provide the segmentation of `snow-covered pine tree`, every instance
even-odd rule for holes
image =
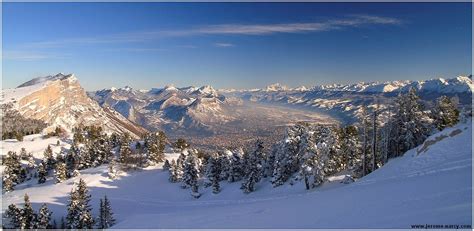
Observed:
[[[218,181],[225,180],[227,180],[229,176],[230,166],[230,161],[228,155],[227,155],[229,151],[226,150],[225,152],[218,152],[217,165],[219,175],[218,176]]]
[[[61,161],[56,163],[55,173],[56,183],[60,183],[67,179],[67,171],[66,164],[63,162]]]
[[[317,153],[316,146],[313,134],[313,132],[305,132],[301,138],[301,142],[299,150],[301,158],[301,162],[302,164],[299,171],[299,176],[304,179],[306,189],[308,190],[313,187],[310,182],[311,177],[314,175],[314,171],[316,167],[317,157]]]
[[[15,184],[14,179],[11,175],[6,175],[6,173],[3,177],[2,184],[3,190],[6,192],[10,192],[14,190],[14,188]]]
[[[32,154],[30,153],[29,152],[27,159],[28,162],[27,167],[29,171],[32,171],[36,166],[35,160]]]
[[[184,152],[181,152],[176,162],[176,163],[179,169],[180,167],[181,169],[184,168],[185,160],[186,160],[186,156]]]
[[[20,228],[22,216],[21,213],[21,209],[19,208],[14,204],[10,204],[7,209],[4,213],[4,218],[8,218],[8,225],[4,227],[12,229],[16,229]],[[7,223],[7,222],[3,221],[3,224]]]
[[[169,174],[169,181],[173,183],[179,182],[177,181],[179,180],[178,177],[179,173],[178,172],[178,167],[175,160],[173,159],[171,162],[169,170],[168,168]]]
[[[24,197],[24,205],[22,210],[21,211],[20,229],[34,229],[37,221],[37,215],[33,209],[31,203],[27,194],[25,194]]]
[[[110,179],[115,179],[117,177],[117,173],[118,169],[117,171],[116,161],[114,159],[110,161],[108,167],[108,175]]]
[[[217,194],[218,193],[220,192],[219,177],[220,173],[219,170],[219,166],[218,161],[214,156],[210,156],[212,157],[209,157],[207,165],[207,174],[206,172],[207,177],[211,184],[213,189],[213,193]]]
[[[434,124],[439,131],[443,130],[444,128],[453,126],[459,122],[459,116],[460,112],[458,109],[458,101],[454,98],[449,98],[446,96],[441,96],[436,100],[436,104],[431,113],[431,116],[433,119]]]
[[[70,148],[65,157],[65,161],[67,170],[67,176],[68,178],[73,177],[73,173],[79,166],[79,148],[73,143]]]
[[[100,199],[100,212],[98,228],[102,229],[106,229],[109,228],[115,224],[115,220],[113,217],[113,213],[111,207],[110,202],[107,198],[107,196],[104,196],[104,200]]]
[[[16,152],[9,151],[6,156],[3,157],[3,164],[5,168],[2,175],[2,182],[3,182],[2,186],[5,192],[13,191],[16,184],[20,183],[25,179],[21,179],[25,177],[22,173],[22,169],[21,165],[20,158],[16,153]]]
[[[189,147],[189,145],[185,139],[181,138],[180,138],[173,144],[173,148],[177,151],[181,152],[185,150],[185,149]]]
[[[91,208],[89,204],[91,196],[87,187],[84,181],[81,178],[78,183],[76,188],[71,191],[68,206],[68,211],[66,219],[67,223],[67,229],[93,229],[94,220],[91,213]]]
[[[86,169],[91,167],[92,165],[93,160],[92,159],[92,155],[94,154],[95,150],[96,149],[89,144],[86,144],[86,145],[79,148],[79,154],[80,152],[79,159],[79,168],[77,169]]]
[[[25,148],[23,146],[20,151],[20,154],[19,155],[21,160],[28,160],[28,154]]]
[[[54,159],[52,150],[50,145],[48,145],[43,154],[44,155],[44,159],[43,159],[46,165],[46,167],[48,171],[54,169],[55,165],[55,159]]]
[[[242,161],[243,151],[242,149],[237,149],[239,150],[235,150],[232,152],[232,156],[230,161],[229,174],[228,180],[229,182],[233,182],[241,180],[244,174],[243,171],[243,165]]]
[[[255,184],[259,182],[263,175],[262,170],[263,172],[263,161],[265,157],[263,142],[261,140],[257,140],[254,147],[253,151],[249,153],[247,162],[247,169],[245,178],[242,184],[241,188],[245,193],[249,193],[255,191]]]
[[[166,137],[164,132],[160,131],[159,132],[152,134],[147,137],[147,147],[149,159],[154,163],[158,163],[163,162],[165,158],[164,153],[165,146],[166,142]]]
[[[300,141],[301,136],[304,130],[304,124],[298,124],[287,129],[284,139],[276,144],[273,148],[274,155],[275,157],[272,176],[272,182],[273,188],[284,184],[294,173],[298,171],[300,166],[299,162],[300,156],[298,155],[299,151]]]
[[[126,166],[131,163],[131,159],[132,154],[129,143],[130,139],[129,140],[129,135],[126,133],[122,138],[120,143],[120,147],[119,154],[120,152],[119,161],[120,163]]]
[[[46,178],[48,174],[48,170],[47,172],[44,161],[42,161],[38,166],[38,184],[41,184],[46,182]]]
[[[396,120],[394,128],[398,128],[397,135],[398,135],[397,146],[398,146],[397,155],[400,155],[422,143],[426,138],[429,132],[429,127],[427,122],[428,118],[426,114],[423,110],[423,106],[420,101],[415,89],[413,87],[409,89],[408,94],[400,94],[396,100],[397,112],[395,116]]]
[[[38,229],[48,229],[52,228],[52,225],[50,224],[51,220],[51,216],[52,212],[50,212],[46,204],[44,203],[43,203],[39,211],[38,216],[36,227]]]
[[[360,161],[360,145],[358,139],[358,134],[357,129],[354,125],[351,125],[340,128],[339,143],[339,149],[340,155],[344,158],[342,159],[345,169],[354,169],[358,165]]]
[[[196,158],[193,154],[189,154],[186,159],[184,167],[183,177],[182,181],[185,188],[190,187],[192,192],[191,195],[196,198],[200,197],[200,193],[198,191],[198,172],[196,164]]]

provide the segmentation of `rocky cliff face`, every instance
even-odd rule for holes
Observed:
[[[105,131],[121,133],[128,132],[133,136],[137,137],[147,131],[143,128],[131,122],[121,115],[110,108],[102,108],[93,100],[89,98],[73,74],[69,75],[59,74],[58,75],[38,78],[32,80],[25,83],[14,89],[8,89],[3,91],[4,103],[13,103],[16,109],[24,116],[28,118],[33,118],[45,121],[48,125],[46,132],[53,130],[57,125],[66,130],[70,130],[79,125],[95,125],[102,126]]]

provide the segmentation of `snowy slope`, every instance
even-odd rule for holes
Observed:
[[[213,195],[210,188],[201,189],[202,197],[194,200],[187,190],[181,189],[178,184],[168,183],[168,173],[163,171],[158,167],[132,173],[113,181],[107,178],[107,166],[82,171],[80,177],[84,179],[91,190],[93,200],[94,214],[98,214],[98,199],[106,195],[110,198],[118,224],[113,228],[408,228],[414,224],[471,224],[472,188],[471,182],[472,156],[472,123],[458,125],[430,137],[423,145],[406,153],[403,157],[391,160],[382,168],[354,183],[346,185],[336,182],[341,178],[334,177],[332,182],[326,183],[321,187],[307,192],[302,184],[286,185],[273,189],[269,181],[258,183],[256,192],[246,195],[241,192],[239,183],[222,184],[222,193]],[[75,178],[59,184],[53,184],[50,178],[46,184],[39,185],[34,182],[26,182],[14,191],[3,195],[2,212],[11,203],[21,204],[24,193],[28,193],[35,209],[45,201],[54,212],[53,216],[57,219],[65,215],[67,199]],[[176,154],[168,154],[168,158],[176,158]]]

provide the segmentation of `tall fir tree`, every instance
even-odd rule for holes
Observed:
[[[60,183],[67,179],[67,173],[66,164],[64,162],[60,161],[61,162],[56,163],[55,173],[56,183]]]
[[[40,209],[38,215],[37,224],[36,228],[41,229],[48,229],[52,228],[51,221],[51,217],[52,213],[48,208],[46,204],[43,204]]]
[[[148,151],[149,159],[154,163],[159,163],[163,162],[165,158],[164,156],[164,152],[166,141],[166,137],[164,132],[160,131],[159,132],[149,135],[146,142]]]
[[[34,229],[37,221],[37,215],[33,209],[31,203],[27,194],[25,194],[24,197],[24,205],[22,210],[21,211],[21,215],[20,228],[23,229]]]
[[[200,193],[198,191],[198,170],[196,162],[196,157],[192,154],[188,154],[187,157],[185,161],[182,181],[185,188],[190,187],[191,189],[191,195],[196,198],[200,197]]]
[[[249,153],[248,158],[246,175],[243,183],[242,184],[241,188],[245,193],[249,193],[255,191],[255,184],[259,182],[263,175],[263,161],[265,156],[263,143],[261,140],[257,140],[254,147],[253,151]]]
[[[440,131],[447,127],[453,126],[459,122],[459,115],[460,113],[458,109],[458,103],[456,99],[445,96],[440,96],[436,101],[436,103],[431,113],[431,116],[436,127]]]
[[[213,191],[214,194],[216,194],[220,192],[219,175],[220,175],[218,161],[217,163],[216,157],[212,156],[208,159],[207,168],[208,168],[207,173],[208,180],[210,181]]]
[[[38,184],[41,184],[46,182],[46,178],[48,174],[47,170],[46,169],[45,164],[43,161],[39,164],[38,169]]]
[[[9,221],[7,226],[4,227],[11,229],[16,229],[20,228],[22,218],[21,209],[19,208],[14,204],[10,204],[7,209],[4,213],[4,217],[8,219]],[[5,225],[5,220],[4,223]]]
[[[115,219],[113,218],[113,214],[110,202],[107,197],[108,196],[104,196],[104,200],[100,199],[100,212],[98,228],[102,229],[106,229],[109,228],[115,224]]]
[[[54,169],[55,165],[55,160],[53,156],[53,152],[51,147],[52,146],[48,145],[43,154],[44,158],[45,159],[43,159],[46,165],[46,168],[48,171]]]
[[[76,188],[71,191],[68,206],[68,211],[66,219],[68,229],[92,229],[94,224],[94,220],[91,213],[91,208],[89,204],[91,196],[87,187],[84,181],[81,178],[78,183]]]

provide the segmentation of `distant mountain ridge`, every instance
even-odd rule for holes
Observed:
[[[304,86],[293,88],[288,87],[279,83],[272,84],[263,89],[244,89],[240,90],[230,89],[221,89],[218,91],[227,93],[236,92],[267,92],[290,91],[330,91],[347,92],[370,93],[390,93],[407,92],[411,86],[421,92],[453,93],[459,93],[472,92],[474,88],[472,80],[472,76],[457,76],[459,77],[447,79],[443,78],[438,78],[420,81],[406,80],[401,80],[381,82],[362,82],[351,84],[338,84],[318,85],[308,88]]]
[[[152,88],[149,90],[136,90],[129,87],[104,89],[94,92],[88,92],[89,96],[96,101],[103,107],[110,107],[117,111],[125,117],[151,130],[161,129],[166,131],[175,130],[180,128],[184,128],[190,131],[206,131],[209,127],[209,123],[223,123],[232,119],[231,116],[225,115],[222,109],[222,105],[227,105],[236,101],[229,101],[211,86],[203,86],[198,88],[193,86],[180,88],[176,88],[172,84],[161,88]]]

